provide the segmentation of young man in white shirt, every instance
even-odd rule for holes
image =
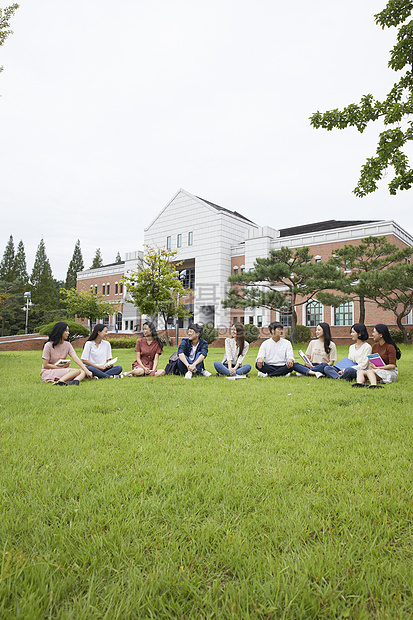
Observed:
[[[273,322],[268,326],[272,337],[263,342],[259,350],[256,361],[256,367],[258,370],[258,376],[261,377],[285,376],[295,369],[296,364],[294,360],[294,354],[291,342],[283,338],[284,329],[281,323],[277,322]]]

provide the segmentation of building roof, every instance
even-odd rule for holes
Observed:
[[[245,221],[250,223],[256,225],[253,221],[247,218],[241,214],[236,211],[231,211],[227,209],[213,203],[198,196],[195,197],[201,200],[207,204],[218,210],[226,212],[232,215],[234,215]]]
[[[304,225],[280,229],[280,237],[287,237],[322,231],[359,225],[373,223],[380,220],[347,220],[343,221],[331,220],[319,222]]]
[[[88,271],[100,269],[104,269],[104,268],[113,266],[118,265],[124,265],[125,263],[125,261],[116,261],[116,262],[100,266],[101,267],[91,268],[93,267],[82,270],[83,271]]]

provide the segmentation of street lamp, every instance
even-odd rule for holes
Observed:
[[[179,320],[178,314],[179,302],[179,295],[178,293],[177,302],[177,308],[176,323],[175,330],[176,328],[175,337],[175,346],[178,346],[178,342]],[[186,269],[184,269],[184,270],[180,272],[178,277],[181,283],[185,280],[186,276]]]
[[[24,297],[26,301],[26,306],[21,309],[26,311],[25,333],[26,335],[28,332],[28,318],[29,306],[33,305],[32,304],[31,299],[31,292],[25,292],[24,295]]]

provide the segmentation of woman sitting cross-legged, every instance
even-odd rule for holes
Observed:
[[[163,345],[157,333],[155,326],[150,321],[145,321],[142,328],[143,337],[138,340],[135,348],[136,354],[136,360],[132,365],[132,371],[126,374],[126,376],[153,376],[158,377],[164,375],[166,371],[157,368],[160,354],[162,355]]]
[[[368,356],[373,351],[370,345],[367,341],[369,337],[366,327],[364,323],[356,323],[351,328],[350,333],[351,337],[354,342],[349,348],[348,358],[358,365],[349,368],[338,370],[338,375],[340,379],[351,381],[356,378],[358,370],[366,370],[369,366],[369,360]]]
[[[69,326],[64,322],[58,322],[54,326],[49,336],[49,340],[45,345],[42,353],[43,365],[41,372],[41,379],[45,382],[50,382],[56,385],[62,386],[71,385],[78,385],[86,376],[91,379],[93,376],[76,354],[72,345],[67,341],[69,336]],[[69,368],[71,362],[67,359],[68,355],[80,367],[79,369],[73,368]]]
[[[304,365],[300,364],[295,364],[295,369],[297,373],[308,375],[313,375],[318,378],[325,376],[336,378],[332,375],[337,371],[332,372],[332,367],[337,359],[337,354],[336,345],[332,341],[330,327],[327,323],[323,322],[318,324],[315,331],[316,339],[311,341],[308,346],[306,351],[306,355],[311,362]]]
[[[97,324],[94,328],[91,335],[85,343],[81,357],[82,361],[97,379],[112,378],[118,378],[121,376],[122,366],[114,366],[109,362],[112,358],[111,344],[106,340],[107,334],[107,327],[102,324]]]
[[[224,375],[229,379],[233,379],[246,378],[247,373],[251,371],[251,366],[248,364],[242,365],[243,361],[249,349],[249,344],[245,339],[245,334],[244,327],[241,323],[237,323],[231,326],[231,337],[225,339],[225,354],[222,363],[218,361],[214,362],[215,369],[219,375]]]
[[[377,384],[378,382],[389,383],[396,381],[398,377],[397,359],[401,358],[401,352],[391,336],[387,326],[383,324],[377,324],[373,329],[373,335],[374,344],[372,348],[372,354],[378,353],[384,363],[384,366],[376,366],[370,359],[370,367],[366,370],[358,370],[357,375],[357,382],[351,387],[364,387],[366,379],[370,381],[370,388],[382,388],[383,386]]]

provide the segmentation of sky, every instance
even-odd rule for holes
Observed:
[[[64,279],[78,237],[86,267],[90,267],[96,248],[100,247],[105,265],[115,261],[116,254],[142,249],[144,230],[180,188],[250,218],[259,225],[280,228],[331,219],[392,219],[413,234],[412,192],[389,196],[386,179],[375,193],[361,199],[352,194],[365,158],[374,155],[380,126],[376,122],[361,135],[355,128],[329,132],[309,126],[311,113],[343,107],[369,93],[382,99],[400,76],[386,66],[398,31],[377,27],[373,16],[384,8],[386,0],[348,0],[344,3],[327,0],[284,2],[277,0],[150,0],[81,0],[64,3],[53,0],[22,1],[11,23],[14,32],[5,42],[0,54],[0,152],[1,256],[11,233],[16,246],[23,239],[30,273],[39,241],[43,236],[55,279]],[[0,0],[0,9],[12,3]]]

